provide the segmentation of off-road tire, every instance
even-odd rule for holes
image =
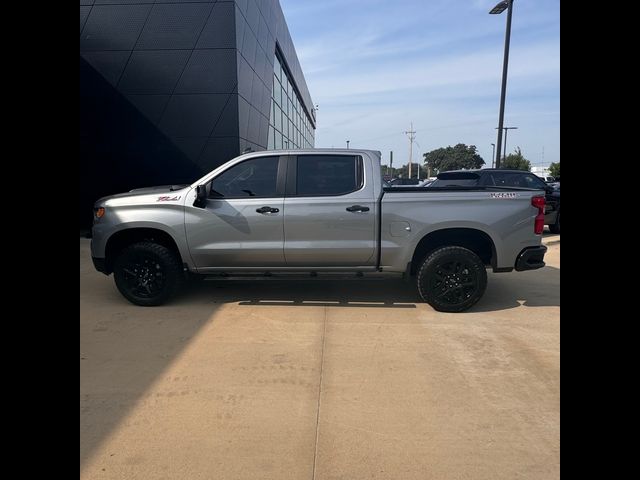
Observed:
[[[424,258],[417,274],[416,279],[418,291],[423,300],[431,305],[435,310],[445,312],[462,312],[474,305],[483,295],[486,289],[487,281],[487,272],[484,264],[477,254],[470,250],[459,246],[447,246],[433,251]]]

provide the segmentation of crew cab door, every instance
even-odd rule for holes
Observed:
[[[367,266],[375,264],[375,243],[376,210],[370,160],[359,155],[337,154],[311,154],[302,153],[290,157],[287,172],[286,196],[284,204],[284,253],[287,266],[300,267],[326,267]]]
[[[283,250],[284,239],[283,228],[284,185],[286,166],[286,157],[271,156],[246,159],[234,164],[211,180],[207,185],[209,193],[204,209],[187,204],[185,214],[185,228],[190,252],[197,269],[203,271],[239,267],[265,267],[284,266],[285,262]]]

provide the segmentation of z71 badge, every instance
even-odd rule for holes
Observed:
[[[180,196],[172,196],[174,197],[168,196],[160,196],[159,198],[158,196],[157,202],[166,201],[176,201],[180,199],[182,197]]]
[[[513,192],[494,192],[490,193],[490,198],[503,199],[510,199],[517,198],[517,193]]]

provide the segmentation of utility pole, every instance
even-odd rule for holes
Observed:
[[[409,135],[410,145],[409,165],[408,166],[408,178],[411,179],[412,169],[412,147],[415,136],[416,131],[413,130],[413,124],[411,121],[411,127],[410,131],[405,131],[404,133]]]
[[[346,140],[346,148],[349,149],[349,146],[350,140]]]
[[[505,135],[504,142],[504,153],[503,158],[506,158],[507,146],[507,138],[508,130],[513,129],[518,129],[518,127],[503,127],[501,128],[505,131],[504,134]],[[496,158],[496,168],[500,168],[499,162],[497,160],[497,156]],[[500,155],[499,151],[498,153],[498,157]],[[498,142],[498,145],[500,145],[500,142]],[[496,129],[498,129],[497,126]]]
[[[390,151],[390,174],[392,180],[393,178],[393,151]]]

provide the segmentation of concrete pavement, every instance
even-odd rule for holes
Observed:
[[[559,243],[548,244],[547,267],[538,271],[490,275],[486,296],[470,311],[460,314],[441,314],[418,300],[414,287],[397,280],[236,280],[202,282],[165,307],[145,308],[132,306],[117,293],[112,278],[93,271],[86,239],[80,239],[81,314],[81,479],[488,479],[553,479],[559,476]]]

